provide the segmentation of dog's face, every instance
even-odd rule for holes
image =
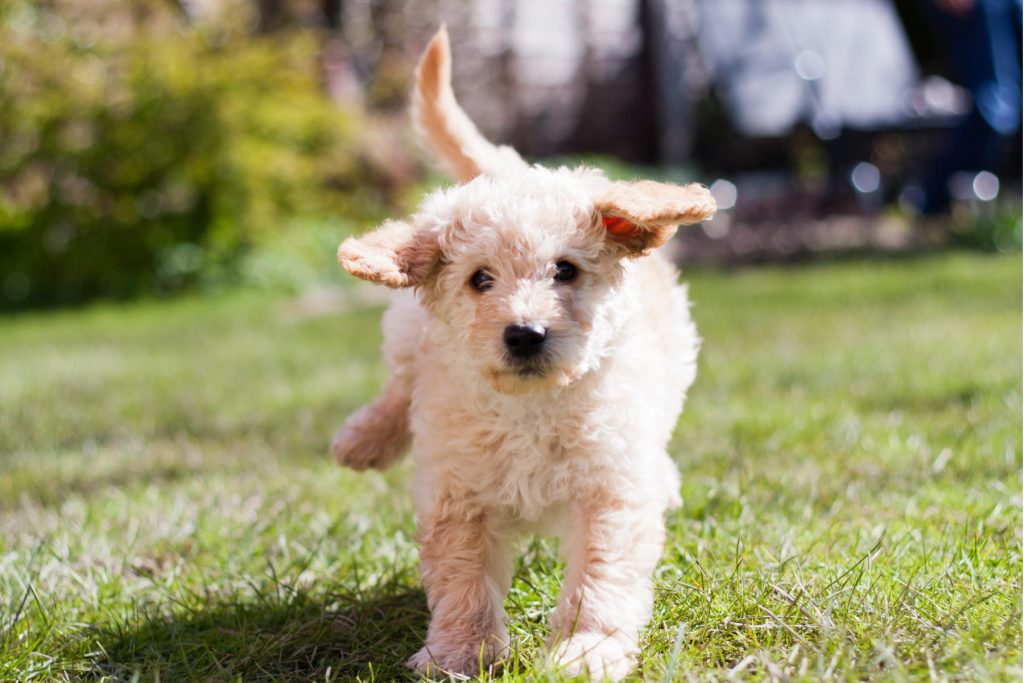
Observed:
[[[626,271],[623,260],[640,256],[669,239],[677,224],[706,218],[715,208],[705,188],[695,186],[681,187],[649,183],[611,183],[595,171],[534,168],[503,178],[481,176],[463,185],[430,194],[418,213],[405,222],[390,222],[366,236],[344,242],[339,250],[339,260],[353,274],[392,286],[416,286],[429,313],[447,326],[450,352],[475,368],[498,392],[516,394],[569,385],[597,366],[629,308],[619,300]]]
[[[606,233],[587,188],[587,175],[536,170],[506,179],[479,178],[427,203],[439,220],[439,261],[433,278],[422,286],[422,297],[430,312],[451,326],[460,356],[469,360],[498,392],[518,393],[569,384],[593,366],[609,335],[608,303],[613,299],[622,276],[621,254],[606,239]]]

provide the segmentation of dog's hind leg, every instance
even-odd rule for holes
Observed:
[[[358,470],[370,468],[384,469],[394,464],[408,451],[411,440],[409,413],[411,401],[415,349],[418,344],[425,318],[425,313],[415,297],[404,290],[395,294],[382,322],[384,336],[383,353],[389,376],[377,398],[351,415],[334,436],[330,450],[339,464]]]
[[[393,379],[386,383],[381,394],[372,402],[351,415],[332,440],[331,451],[338,463],[356,470],[371,468],[385,469],[402,457],[408,448],[411,440],[408,415],[410,402],[409,393],[402,383]]]
[[[352,414],[334,436],[331,443],[331,452],[338,463],[356,470],[363,470],[368,468],[385,469],[400,459],[408,449],[411,439],[409,424],[410,395],[404,383],[394,377],[386,382],[380,395],[367,405]]]

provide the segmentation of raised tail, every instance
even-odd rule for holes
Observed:
[[[497,146],[485,139],[456,101],[451,85],[451,57],[448,33],[443,23],[422,55],[416,71],[416,83],[412,111],[414,124],[420,143],[430,150],[452,177],[461,182],[466,182],[481,174],[498,175],[527,165],[511,147]]]
[[[338,463],[356,470],[363,470],[368,468],[385,469],[399,460],[408,450],[411,440],[409,421],[410,396],[407,385],[393,378],[386,383],[381,394],[369,404],[352,414],[335,435],[331,444],[331,451]]]

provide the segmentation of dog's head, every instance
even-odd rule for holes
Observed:
[[[466,184],[432,193],[414,216],[402,221],[392,221],[363,236],[344,241],[338,252],[343,267],[357,276],[393,287],[416,287],[430,313],[450,327],[458,356],[472,362],[499,392],[515,393],[568,384],[596,366],[627,303],[619,298],[626,260],[641,257],[670,238],[678,224],[703,220],[715,210],[709,191],[700,186],[675,186],[650,182],[612,183],[594,171],[532,168],[498,177],[480,176]]]
[[[416,287],[432,316],[445,324],[452,353],[474,365],[498,392],[521,393],[570,384],[597,366],[630,306],[622,290],[628,262],[667,242],[678,225],[701,221],[713,214],[716,206],[707,189],[698,185],[680,186],[651,182],[611,182],[596,170],[529,167],[512,151],[491,146],[478,133],[443,86],[447,83],[447,40],[442,31],[432,43],[420,65],[416,118],[430,145],[464,184],[431,193],[414,215],[403,221],[391,221],[365,235],[344,241],[338,251],[339,262],[353,275],[393,287]],[[431,70],[437,82],[431,90]]]

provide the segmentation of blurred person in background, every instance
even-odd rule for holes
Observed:
[[[1003,159],[1013,135],[1018,131],[1021,121],[1021,0],[925,0],[926,7],[957,76],[972,94],[973,104],[969,114],[949,134],[942,149],[929,165],[917,207],[923,214],[932,215],[945,211],[950,205],[950,181],[958,172],[995,170]]]

